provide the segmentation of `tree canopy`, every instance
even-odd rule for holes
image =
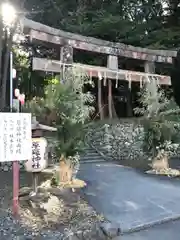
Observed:
[[[85,35],[97,37],[111,41],[119,41],[137,46],[150,46],[156,48],[175,48],[179,47],[180,25],[180,6],[178,0],[96,0],[98,1],[90,0],[80,0],[76,1],[64,0],[49,0],[43,1],[39,0],[37,1],[27,1],[27,5],[25,2],[25,8],[31,13],[31,17],[35,20],[54,27],[73,32],[80,33]],[[34,15],[33,11],[38,13]]]

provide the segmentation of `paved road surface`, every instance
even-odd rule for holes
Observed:
[[[179,180],[165,180],[148,176],[144,174],[139,173],[132,169],[109,163],[94,164],[91,163],[87,164],[82,164],[80,169],[79,176],[87,182],[87,187],[83,193],[89,202],[99,213],[103,213],[108,220],[119,224],[123,232],[151,225],[180,217],[180,184]],[[178,237],[180,234],[180,221],[172,223],[167,223],[157,227],[150,228],[146,231],[142,231],[128,235],[123,236],[122,240],[132,240],[157,239],[156,234],[164,233],[164,236],[163,240],[170,239],[177,239],[171,236],[174,231],[178,231]],[[170,229],[166,230],[168,225]]]

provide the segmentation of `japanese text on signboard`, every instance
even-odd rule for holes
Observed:
[[[40,166],[41,155],[40,152],[40,144],[39,142],[35,142],[35,140],[32,144],[32,168],[34,169],[38,169]]]
[[[32,138],[32,158],[25,162],[25,167],[26,171],[31,172],[39,172],[46,168],[47,162],[47,146],[48,142],[47,141],[45,138],[41,137],[42,138]]]
[[[31,114],[23,113],[0,113],[0,162],[11,161],[15,161],[26,160],[32,157],[32,151],[31,130]]]

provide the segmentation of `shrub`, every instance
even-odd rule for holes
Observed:
[[[140,94],[140,102],[143,107],[134,109],[136,113],[139,113],[144,116],[142,117],[141,124],[144,130],[143,145],[144,152],[150,152],[152,157],[155,157],[160,149],[165,151],[169,153],[170,155],[177,152],[177,143],[178,145],[180,134],[179,136],[180,124],[179,117],[180,109],[172,98],[170,99],[166,96],[164,91],[156,86],[154,88],[152,87],[153,83],[148,83],[145,88],[143,88]]]

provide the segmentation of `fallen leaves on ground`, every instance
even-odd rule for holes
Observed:
[[[81,180],[77,179],[73,183],[66,188],[50,188],[47,184],[42,184],[38,196],[32,197],[27,196],[26,198],[22,197],[22,200],[20,197],[20,220],[26,227],[35,228],[36,230],[40,230],[44,228],[49,229],[59,229],[61,232],[63,228],[68,227],[76,229],[87,229],[93,224],[97,222],[103,221],[103,217],[97,214],[91,206],[89,206],[87,202],[80,198],[80,197],[76,192],[72,192],[70,188],[74,188],[84,186],[85,182]]]
[[[162,169],[156,170],[154,169],[146,171],[146,173],[151,174],[162,175],[172,177],[176,177],[180,176],[180,171],[176,169],[173,169],[170,168],[166,169]]]

